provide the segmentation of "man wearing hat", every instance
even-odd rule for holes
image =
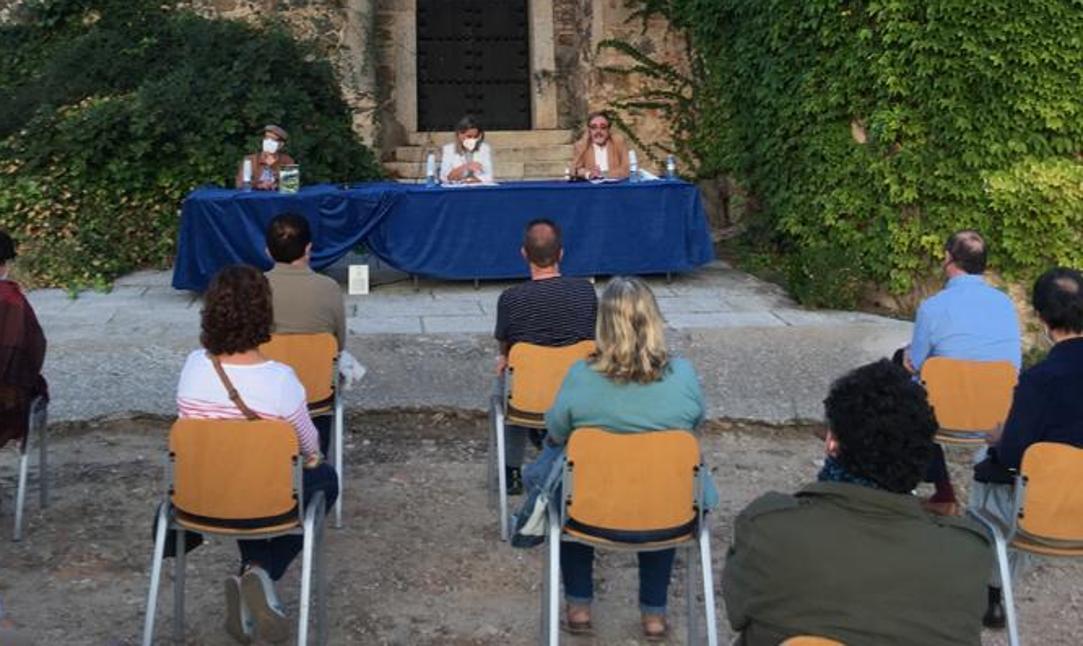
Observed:
[[[244,174],[245,162],[248,162],[251,172],[250,180],[252,188],[258,190],[274,190],[278,188],[280,172],[283,166],[292,165],[296,163],[289,155],[283,152],[288,136],[286,130],[276,125],[270,124],[264,127],[261,152],[246,156],[237,171],[236,178],[236,187],[241,188],[244,184],[245,179]]]

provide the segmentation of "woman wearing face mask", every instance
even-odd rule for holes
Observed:
[[[439,179],[445,183],[475,183],[484,182],[489,183],[493,181],[493,168],[490,147],[483,142],[484,132],[473,117],[465,116],[456,125],[456,142],[443,145]]]
[[[252,188],[258,190],[277,190],[280,171],[283,166],[292,165],[296,163],[291,156],[283,152],[288,135],[284,129],[276,125],[268,125],[264,127],[261,152],[246,156],[237,171],[236,178],[236,188],[242,188],[244,184],[245,161],[249,164],[251,175],[250,179]]]

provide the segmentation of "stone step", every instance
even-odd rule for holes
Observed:
[[[554,129],[544,130],[506,131],[486,131],[485,136],[485,141],[495,148],[499,146],[516,146],[520,147],[543,146],[573,143],[573,134],[572,130]],[[415,132],[408,135],[408,145],[438,148],[454,139],[454,133],[448,132]]]
[[[569,162],[571,158],[573,148],[572,144],[555,144],[543,146],[501,146],[490,144],[495,164],[499,166],[506,162],[551,161]],[[435,154],[438,162],[441,156],[441,147],[428,148],[421,146],[401,146],[394,149],[392,157],[389,161],[412,162],[416,163],[423,162],[430,150]]]
[[[498,159],[496,163],[496,180],[549,179],[555,179],[562,178],[566,167],[566,161],[533,161],[529,162],[517,161],[502,162]],[[414,162],[390,161],[383,164],[385,170],[390,178],[408,181],[424,179],[424,162]]]

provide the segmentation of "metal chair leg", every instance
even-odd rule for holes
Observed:
[[[328,605],[326,575],[326,556],[324,527],[317,523],[317,538],[315,546],[316,555],[314,564],[316,579],[316,597],[317,645],[324,646],[327,642],[327,609]]]
[[[685,592],[687,599],[687,633],[686,644],[691,645],[697,643],[697,616],[698,611],[695,596],[696,592],[695,581],[695,557],[692,546],[683,550],[685,573]]]
[[[334,410],[333,433],[334,455],[334,465],[339,482],[339,494],[334,506],[334,527],[338,529],[342,528],[342,507],[344,495],[345,483],[343,468],[344,468],[344,405],[341,395],[341,388],[336,389]]]
[[[498,412],[496,419],[496,451],[498,508],[500,531],[500,537],[502,541],[507,541],[509,537],[508,506],[505,433],[506,429],[502,414]]]
[[[161,504],[157,513],[157,527],[149,588],[143,634],[142,646],[152,646],[157,600],[157,596],[160,579],[162,563],[164,557],[165,539],[168,526],[168,509],[166,504]]]
[[[1013,588],[1005,535],[995,519],[989,517],[979,509],[972,508],[967,510],[968,516],[977,521],[987,529],[993,539],[998,570],[1000,575],[1009,641],[1010,646],[1020,646],[1020,641],[1017,620],[1015,609]]]
[[[498,486],[496,472],[496,454],[497,442],[496,438],[497,428],[497,421],[496,417],[498,413],[495,402],[490,402],[489,417],[489,429],[487,445],[486,464],[486,479],[485,484],[487,492],[487,498],[489,509],[496,509],[497,505],[497,490]]]
[[[1006,615],[1006,622],[1010,646],[1020,646],[1020,640],[1014,598],[1014,594],[1006,541],[998,531],[995,536],[997,561],[1000,574],[1004,606]]]
[[[174,560],[174,639],[177,643],[183,643],[185,630],[185,577],[186,573],[185,530],[178,528],[175,532],[177,550]]]
[[[546,625],[547,641],[550,646],[559,646],[559,623],[560,557],[561,533],[559,515],[551,505],[548,522],[547,541],[547,601],[545,605],[547,610]]]
[[[710,544],[710,534],[705,520],[699,531],[698,545],[699,543],[703,584],[705,615],[707,642],[708,646],[718,646],[717,623]]]
[[[15,507],[15,517],[13,541],[17,542],[21,540],[22,536],[23,515],[24,509],[26,492],[29,458],[27,451],[27,445],[29,438],[24,441],[21,451],[19,461],[18,481],[17,485]]]
[[[303,528],[302,568],[297,641],[298,646],[307,646],[309,618],[312,592],[312,572],[316,526],[317,520],[322,520],[324,497],[321,491],[311,499],[305,513]]]

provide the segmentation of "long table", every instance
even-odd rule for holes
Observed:
[[[561,265],[563,273],[576,276],[686,272],[713,259],[711,239],[697,187],[682,181],[606,183],[518,182],[489,186],[440,187],[395,183],[371,183],[345,187],[326,185],[306,187],[296,194],[201,188],[189,194],[183,203],[173,278],[174,289],[203,291],[218,268],[234,263],[248,263],[268,270],[272,264],[265,252],[265,230],[275,215],[290,211],[305,215],[313,231],[312,267],[322,270],[362,243],[388,265],[412,274],[455,280],[520,278],[529,275],[519,251],[524,227],[531,219],[545,217],[557,222],[563,231],[565,254]]]

